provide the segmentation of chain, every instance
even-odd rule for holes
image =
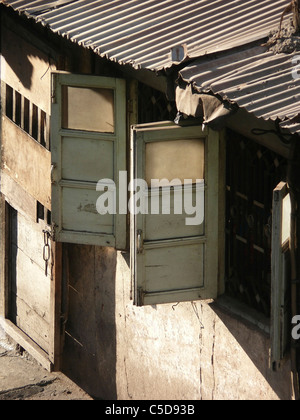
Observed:
[[[47,278],[48,272],[48,266],[51,255],[51,250],[49,242],[50,237],[51,239],[51,234],[49,231],[45,230],[43,230],[44,236],[44,240],[43,255],[43,259],[45,263],[45,275]]]

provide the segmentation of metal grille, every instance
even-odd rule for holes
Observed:
[[[270,313],[271,283],[271,243],[272,221],[272,201],[273,191],[280,181],[285,181],[286,177],[287,163],[286,159],[263,147],[229,130],[227,142],[227,192],[226,215],[226,269],[227,273],[226,292],[233,297],[240,300],[269,317]]]
[[[165,121],[174,121],[177,113],[176,104],[177,103],[168,101],[166,95],[161,92],[154,89],[146,85],[139,83],[139,124],[146,123]]]

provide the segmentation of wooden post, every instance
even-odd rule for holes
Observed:
[[[62,244],[53,241],[51,242],[52,256],[52,264],[51,287],[50,303],[51,309],[50,335],[49,358],[53,365],[52,368],[53,371],[60,371],[62,362],[62,343],[63,341],[61,325],[61,309],[62,287],[62,261],[63,257],[62,248]]]

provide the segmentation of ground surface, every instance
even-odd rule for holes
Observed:
[[[0,401],[3,400],[91,400],[93,399],[64,375],[60,373],[49,373],[26,353],[19,352],[18,349],[0,336]]]

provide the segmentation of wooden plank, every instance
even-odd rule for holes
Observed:
[[[32,308],[22,299],[15,295],[11,297],[16,298],[16,313],[12,313],[12,320],[16,320],[15,325],[18,327],[26,334],[35,342],[48,354],[49,346],[49,323],[45,319],[38,315],[36,311]]]
[[[44,223],[32,223],[25,217],[18,213],[18,222],[17,231],[18,235],[17,244],[15,240],[14,243],[19,249],[30,261],[38,266],[42,272],[44,277],[45,266],[43,256],[44,239],[44,235],[43,230],[45,227]],[[50,280],[50,271],[48,274]]]
[[[64,187],[62,193],[62,227],[64,230],[78,232],[87,232],[95,234],[114,234],[114,215],[107,214],[105,215],[100,215],[97,210],[96,205],[98,199],[101,193],[94,190],[84,190],[80,188],[68,188]]]
[[[52,256],[52,274],[51,279],[50,302],[50,316],[49,339],[49,357],[53,365],[54,371],[60,371],[62,364],[63,342],[64,340],[61,316],[62,312],[62,292],[63,270],[63,244],[53,241],[51,242]]]
[[[0,82],[1,84],[1,116],[6,115],[6,84],[3,80],[2,77]],[[0,69],[1,73],[3,72],[3,68],[1,67],[4,67],[3,62],[3,58],[0,62]],[[0,121],[0,129],[2,125],[2,121]]]
[[[31,196],[27,193],[24,190],[12,177],[2,170],[0,173],[1,179],[1,191],[5,197],[6,201],[21,214],[26,217],[31,219],[32,221],[36,221],[36,200]]]
[[[191,245],[168,247],[167,252],[162,248],[147,250],[144,257],[145,269],[145,292],[150,291],[150,292],[169,291],[175,290],[201,288],[204,284],[204,253],[205,245],[200,244]],[[170,276],[170,267],[172,267],[172,273]]]
[[[20,329],[16,326],[10,321],[6,319],[1,320],[1,325],[7,335],[9,336],[37,360],[47,371],[51,372],[53,367],[50,361],[47,353],[43,350],[32,340]]]
[[[194,204],[196,201],[196,193],[197,193],[202,195],[200,184],[199,187],[199,192],[190,189],[185,191],[183,187],[169,193],[164,189],[159,192],[155,191],[151,191],[153,197],[149,197],[149,213],[145,220],[145,239],[150,241],[162,239],[168,239],[186,237],[199,236],[204,235],[204,222],[199,225],[194,225],[188,226],[186,223],[186,219],[190,219],[192,216],[185,213],[184,208],[184,201],[187,200]],[[158,206],[161,211],[163,200],[170,203],[170,214],[153,214],[151,203]],[[182,214],[175,214],[175,210],[177,204],[178,209],[182,208]],[[204,199],[204,183],[203,185],[203,197]],[[173,229],[169,229],[171,225]],[[200,208],[200,205],[197,210],[197,212]]]
[[[46,149],[50,151],[51,147],[50,140],[50,129],[51,121],[50,123],[51,118],[49,114],[46,114],[46,116],[44,124],[44,136],[46,144]]]
[[[8,313],[8,303],[9,299],[8,290],[8,283],[7,285],[8,277],[8,247],[9,243],[8,226],[8,216],[7,205],[3,194],[0,194],[0,261],[1,265],[0,276],[0,317],[7,317]]]
[[[117,191],[120,191],[120,171],[126,171],[127,167],[127,157],[126,153],[127,149],[126,145],[127,137],[126,133],[127,129],[126,111],[127,107],[126,98],[126,84],[124,80],[120,79],[116,79],[116,132],[118,137],[115,148],[114,165],[114,178],[116,183]],[[115,218],[115,231],[114,231],[116,243],[116,249],[121,250],[126,250],[127,214],[121,214],[118,212]],[[117,209],[119,209],[119,194],[117,194],[117,199],[116,201]]]
[[[24,190],[38,201],[44,205],[47,209],[51,210],[51,178],[50,174],[51,168],[51,153],[31,138],[28,134],[23,131],[6,117],[2,117],[2,170],[13,178],[15,182],[19,184]]]
[[[18,297],[26,302],[40,317],[45,318],[48,323],[49,321],[49,313],[50,291],[50,279],[45,278],[44,272],[37,264],[32,261],[18,248],[17,257],[17,277],[16,288],[13,286],[12,292],[16,293]]]

